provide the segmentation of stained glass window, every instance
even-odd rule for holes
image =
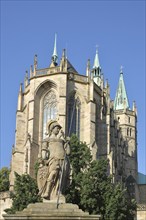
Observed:
[[[47,127],[46,128],[48,121],[52,119],[56,119],[57,113],[57,99],[56,95],[54,91],[51,91],[45,95],[43,102],[43,139],[45,138],[47,134],[46,135],[47,129],[46,131]]]

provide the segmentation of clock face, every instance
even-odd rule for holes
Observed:
[[[129,156],[135,156],[135,149],[136,151],[135,146],[135,141],[136,140],[132,139],[130,141],[129,139],[128,146],[128,152]]]

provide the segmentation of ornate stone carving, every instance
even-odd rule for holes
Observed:
[[[51,120],[48,124],[48,133],[50,135],[46,138],[42,144],[41,156],[39,159],[39,166],[37,178],[39,193],[42,197],[48,200],[53,200],[57,201],[58,195],[58,194],[63,197],[64,191],[68,184],[69,184],[70,178],[70,166],[68,156],[70,153],[69,138],[65,139],[64,134],[59,123],[57,121]]]

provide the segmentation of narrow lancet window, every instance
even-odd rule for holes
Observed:
[[[127,136],[129,136],[129,128],[127,128]]]
[[[75,98],[74,94],[70,99],[68,105],[68,134],[71,135],[72,133],[76,134],[79,139],[80,137],[80,119],[81,103],[79,97]]]
[[[57,115],[57,99],[56,95],[54,91],[51,91],[47,93],[44,98],[43,103],[43,139],[46,138],[47,134],[46,135],[46,130],[47,122],[52,119],[56,119]]]
[[[132,129],[130,127],[130,136],[132,136]]]

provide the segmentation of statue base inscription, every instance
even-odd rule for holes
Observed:
[[[89,213],[85,212],[82,211],[77,205],[68,203],[60,204],[58,206],[54,203],[50,203],[44,202],[46,203],[41,203],[29,204],[27,208],[20,212],[18,212],[15,214],[7,214],[3,215],[4,219],[7,220],[29,220],[27,219],[32,220],[64,220],[68,219],[73,220],[81,219],[79,220],[99,220],[101,216],[97,215],[89,215]]]

